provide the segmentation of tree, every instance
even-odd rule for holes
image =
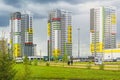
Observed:
[[[36,59],[33,60],[33,65],[37,66],[38,64],[38,60]]]
[[[18,71],[18,73],[16,75],[15,80],[29,80],[30,78],[31,72],[30,67],[30,63],[26,55],[23,60],[23,64],[22,68],[23,66],[22,71]]]
[[[0,51],[0,79],[3,80],[12,80],[14,77],[16,73],[16,70],[14,68],[14,64],[13,60],[9,59],[9,56],[6,54],[2,55]]]
[[[23,80],[28,80],[30,76],[31,72],[29,64],[29,60],[28,59],[26,55],[23,61],[24,69],[23,76]]]
[[[67,54],[64,54],[62,58],[63,62],[63,66],[64,66],[64,62],[67,62],[68,61],[68,57]]]
[[[57,64],[58,60],[58,56],[54,56],[54,60]]]
[[[68,62],[68,57],[66,47],[66,43],[64,43],[64,54],[62,60],[63,58],[63,65],[64,67],[64,62]]]
[[[7,45],[5,40],[3,38],[0,42],[0,80],[10,80],[14,79],[16,72],[16,70],[14,68],[14,61],[13,61],[11,57],[10,59],[10,55],[9,57],[7,50],[7,46],[5,45]]]

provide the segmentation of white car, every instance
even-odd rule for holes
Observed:
[[[118,61],[120,61],[120,58],[115,59]]]
[[[20,57],[16,57],[18,58],[15,58],[15,62],[18,63],[22,63],[23,61],[24,60]]]

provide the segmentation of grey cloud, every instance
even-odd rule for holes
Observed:
[[[33,17],[36,19],[42,19],[47,18],[47,14],[46,16],[44,15],[37,14],[35,13]]]
[[[22,4],[23,0],[3,0],[5,4],[16,7],[22,7],[21,3],[22,5],[23,3]]]
[[[54,3],[59,2],[63,1],[61,2],[66,2],[71,4],[75,4],[84,3],[90,1],[98,1],[96,0],[4,0],[4,4],[5,2],[8,6],[9,5],[16,7],[22,7],[21,3],[22,4],[25,4],[23,2],[29,3],[30,2],[43,4]]]
[[[8,26],[9,22],[9,15],[0,15],[0,26],[5,27],[3,26]]]
[[[44,4],[49,3],[53,3],[61,1],[64,1],[62,0],[26,0],[32,2],[33,2],[37,3],[35,2]]]
[[[60,1],[66,2],[72,4],[78,4],[87,2],[96,1],[100,1],[98,0],[26,0],[28,1],[40,3],[44,4],[51,3],[62,2]]]

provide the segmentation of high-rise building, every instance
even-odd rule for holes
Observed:
[[[71,19],[72,21],[71,16],[72,18],[71,13],[72,12],[68,11],[59,9],[55,9],[55,10],[50,11],[48,19],[48,56],[63,56],[65,53],[69,55],[70,56],[72,56],[72,28],[71,21],[72,23]]]
[[[14,57],[18,57],[22,55],[21,52],[21,47],[22,49],[21,42],[21,13],[20,12],[16,12],[12,14],[11,15],[10,23],[11,29],[11,44],[12,52]]]
[[[32,17],[30,13],[31,12],[23,12],[25,13],[18,12],[14,12],[16,13],[12,13],[11,16],[10,22],[11,32],[11,44],[12,52],[14,57],[28,56],[32,56],[33,55],[32,51],[33,53],[32,49],[33,51],[32,47],[33,49],[33,36],[32,21]]]
[[[21,16],[22,20],[21,21],[21,26],[22,32],[21,30],[22,34],[22,40],[23,38],[22,42],[24,46],[23,52],[24,52],[23,56],[33,56],[34,55],[33,50],[33,27],[32,29],[33,26],[33,22],[32,24],[33,21],[32,22],[33,19],[33,18],[30,12],[24,12]]]
[[[105,52],[102,50],[112,49],[116,48],[116,23],[117,25],[116,20],[117,20],[116,17],[117,16],[116,13],[116,8],[111,6],[112,7],[99,7],[90,9],[90,45],[91,53],[101,53]]]
[[[37,53],[37,44],[34,44],[33,46],[33,50],[34,56],[38,56]]]

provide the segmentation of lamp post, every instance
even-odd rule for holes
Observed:
[[[41,59],[41,48],[40,50],[40,61]]]
[[[48,41],[48,60],[50,63],[50,56],[52,55],[50,55],[51,43],[49,39]]]
[[[76,29],[78,30],[78,58],[80,58],[80,44],[79,46],[80,42],[80,28]]]

